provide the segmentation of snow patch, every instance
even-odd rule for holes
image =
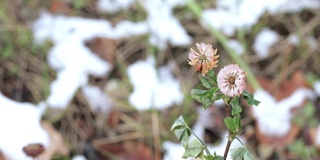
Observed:
[[[87,160],[85,156],[81,155],[77,155],[73,157],[72,160]]]
[[[314,83],[313,86],[314,89],[317,95],[320,96],[320,81],[318,81]]]
[[[188,45],[190,44],[192,40],[190,36],[188,35],[183,27],[179,22],[177,18],[173,15],[172,10],[176,5],[181,5],[183,4],[181,0],[180,1],[176,1],[150,0],[145,0],[142,4],[146,10],[148,15],[147,20],[148,25],[150,30],[150,37],[149,39],[150,43],[160,48],[161,49],[165,49],[167,45],[167,41],[174,45],[179,46],[183,46]]]
[[[111,65],[100,58],[89,50],[78,38],[70,36],[54,46],[50,51],[48,57],[49,65],[58,72],[57,75],[57,79],[52,82],[50,87],[51,91],[48,98],[48,102],[49,106],[54,107],[62,108],[66,107],[73,97],[76,91],[82,86],[87,85],[89,75],[93,75],[99,77],[105,76],[111,69]]]
[[[294,45],[298,45],[300,42],[300,41],[297,35],[295,34],[290,34],[287,38],[287,39],[290,43]]]
[[[320,125],[319,125],[317,130],[316,139],[316,144],[320,145]]]
[[[169,66],[161,67],[157,71],[155,67],[155,62],[152,57],[148,57],[145,61],[139,61],[127,67],[127,73],[134,90],[129,97],[129,103],[135,107],[139,110],[145,110],[149,109],[153,106],[158,109],[163,109],[168,107],[174,104],[179,104],[182,102],[183,96],[181,91],[179,82],[172,77],[171,70]]]
[[[158,0],[143,0],[138,2],[143,6],[147,13],[147,19],[141,23],[147,26],[146,30],[150,34],[149,41],[152,45],[156,46],[161,49],[165,49],[168,42],[175,46],[183,46],[190,45],[192,40],[178,20],[173,14],[173,8],[177,6],[181,6],[185,4],[185,0],[172,0],[168,1]],[[130,0],[98,0],[98,9],[111,13],[117,12],[123,9],[126,9],[136,1]],[[132,28],[128,28],[129,30]]]
[[[130,6],[131,5],[136,1],[133,0],[100,0],[97,2],[97,6],[98,10],[103,11],[101,12],[115,13],[122,10],[128,9]]]
[[[316,0],[258,0],[260,1],[252,0],[216,0],[217,7],[214,9],[207,9],[203,11],[203,18],[202,20],[205,27],[211,26],[221,31],[229,36],[234,35],[235,31],[240,28],[249,29],[258,22],[259,18],[266,12],[268,12],[272,14],[276,14],[282,12],[296,12],[300,11],[304,9],[313,9],[320,8],[320,1]]]
[[[306,39],[306,41],[311,48],[315,49],[317,48],[317,44],[318,44],[316,39],[314,37],[310,36],[311,37],[302,37],[305,41]],[[290,34],[287,38],[287,39],[290,43],[294,45],[298,45],[300,42],[300,41],[299,37],[295,34]]]
[[[10,159],[23,159],[27,160],[32,158],[28,158],[23,151],[22,148],[29,144],[34,143],[40,143],[46,147],[50,144],[49,136],[45,130],[41,126],[41,117],[46,107],[45,103],[43,101],[38,105],[34,105],[30,103],[23,103],[14,101],[6,97],[0,93],[0,124],[1,128],[0,145],[0,150]]]
[[[254,95],[255,99],[259,100],[261,102],[258,107],[252,107],[254,117],[256,118],[258,125],[260,131],[265,134],[271,136],[283,136],[290,130],[291,126],[291,119],[292,115],[290,111],[291,109],[301,105],[306,98],[311,99],[315,99],[314,93],[309,89],[304,88],[300,88],[293,92],[290,97],[288,97],[278,102],[267,92],[263,90],[257,90]]]
[[[228,43],[229,47],[235,51],[235,53],[239,54],[237,55],[242,55],[244,53],[244,49],[240,42],[234,39],[232,39],[228,41]]]
[[[255,39],[253,46],[253,48],[258,56],[261,58],[266,58],[268,55],[270,46],[271,47],[278,42],[278,34],[274,31],[273,31],[268,28],[266,28],[259,32]]]
[[[105,94],[99,87],[95,86],[92,86],[88,85],[83,87],[82,88],[82,92],[84,96],[89,104],[89,105],[92,109],[106,114],[108,113],[112,106],[111,107],[112,102],[108,95]]]
[[[53,48],[49,51],[48,60],[50,66],[57,71],[57,79],[52,82],[50,86],[50,94],[47,101],[50,107],[65,108],[73,97],[76,91],[87,84],[89,75],[100,77],[105,76],[111,69],[111,64],[104,61],[90,50],[89,48],[84,45],[85,41],[89,40],[96,37],[115,38],[120,38],[137,35],[145,34],[147,31],[147,27],[145,23],[134,23],[127,21],[119,22],[113,29],[109,22],[105,20],[96,20],[76,17],[54,16],[44,12],[39,19],[34,22],[33,27],[33,31],[36,42],[39,43],[47,39],[53,40],[54,44]]]

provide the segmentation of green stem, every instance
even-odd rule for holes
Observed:
[[[192,128],[189,128],[190,127],[186,125],[193,135],[199,140],[204,147],[204,149],[207,154],[207,156],[213,157],[212,156],[205,143],[190,129]]]
[[[237,137],[234,138],[237,139],[244,147],[244,145],[241,140]]]
[[[193,12],[199,20],[204,22],[209,31],[213,36],[217,38],[217,39],[225,50],[226,50],[230,57],[247,73],[247,78],[249,82],[255,90],[262,88],[251,71],[249,67],[237,54],[233,49],[229,47],[228,42],[228,38],[220,32],[214,28],[209,24],[207,22],[203,21],[202,12],[202,10],[198,4],[191,0],[188,0],[187,5],[189,9]]]

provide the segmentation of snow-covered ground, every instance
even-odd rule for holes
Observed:
[[[36,43],[41,43],[47,39],[53,40],[54,45],[50,50],[48,56],[48,63],[57,73],[57,78],[50,84],[50,96],[38,105],[33,104],[16,102],[9,99],[0,94],[2,132],[0,138],[0,148],[4,154],[13,159],[26,159],[21,149],[29,143],[40,142],[46,146],[49,142],[48,135],[40,126],[40,119],[46,106],[65,109],[77,90],[81,89],[88,101],[91,107],[108,113],[111,101],[106,93],[97,87],[88,85],[88,79],[90,75],[100,77],[108,75],[113,66],[100,58],[84,45],[85,41],[98,37],[117,39],[149,34],[149,42],[161,49],[165,49],[168,43],[174,46],[186,46],[192,44],[192,39],[173,13],[173,9],[177,6],[185,5],[186,0],[141,0],[137,2],[133,0],[99,0],[97,9],[103,12],[114,13],[128,8],[132,5],[141,4],[147,13],[147,18],[140,22],[131,22],[125,19],[114,26],[107,20],[90,19],[78,17],[69,17],[61,15],[52,15],[45,12],[33,23],[32,27]],[[320,1],[315,0],[217,0],[217,8],[202,10],[204,28],[210,25],[229,36],[234,35],[237,29],[244,28],[247,32],[255,24],[263,13],[268,12],[274,15],[280,12],[296,12],[306,8],[320,8]],[[179,80],[175,79],[172,74],[170,64],[160,68],[155,68],[155,61],[153,57],[149,57],[145,60],[140,60],[127,67],[127,73],[134,90],[128,98],[130,104],[140,110],[146,110],[152,108],[163,109],[182,102],[183,96]],[[253,107],[254,114],[259,117],[258,122],[264,134],[282,135],[289,129],[291,116],[289,110],[304,99],[301,98],[313,98],[317,95],[310,90],[302,89],[296,91],[288,98],[279,102],[275,101],[271,95],[262,90],[256,91],[255,96],[261,103],[259,107]],[[262,58],[268,57],[268,49],[277,41],[277,33],[267,28],[258,34],[253,47],[257,54]],[[181,145],[166,141],[162,147],[169,152],[164,156],[166,160],[179,159],[182,154]],[[229,44],[239,55],[243,54],[244,50],[240,43],[231,39]],[[199,122],[194,127],[200,135],[204,128]],[[319,97],[320,95],[320,86],[318,81],[313,87]],[[298,44],[297,38],[293,35],[291,39],[293,44]],[[209,146],[213,150],[218,150],[219,146]],[[273,118],[271,119],[265,116],[271,114]],[[96,97],[94,102],[91,97]],[[274,125],[281,123],[281,126]],[[320,130],[318,135],[320,139]]]

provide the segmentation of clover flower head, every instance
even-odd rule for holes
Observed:
[[[217,79],[218,87],[222,93],[230,97],[234,97],[240,95],[246,88],[246,75],[244,71],[236,64],[231,64],[224,67],[224,68],[220,70],[217,76]]]
[[[197,73],[202,73],[200,74],[205,75],[207,72],[215,67],[217,67],[218,59],[219,55],[216,55],[217,51],[217,49],[213,50],[212,45],[201,42],[200,44],[198,43],[196,43],[196,45],[199,51],[199,53],[194,50],[191,48],[189,53],[189,57],[188,64],[191,65],[195,65],[195,69]]]

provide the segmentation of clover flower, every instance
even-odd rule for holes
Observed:
[[[191,65],[195,65],[195,71],[198,73],[202,73],[200,74],[205,75],[208,71],[217,66],[218,59],[219,55],[216,55],[217,51],[217,49],[213,50],[212,45],[201,42],[200,44],[198,43],[196,43],[196,45],[200,53],[197,52],[191,48],[189,53],[189,57],[188,64]]]
[[[220,70],[217,76],[217,79],[218,87],[222,93],[230,97],[234,97],[239,95],[245,90],[246,86],[246,75],[244,71],[236,64],[231,64],[224,67],[224,68]]]

